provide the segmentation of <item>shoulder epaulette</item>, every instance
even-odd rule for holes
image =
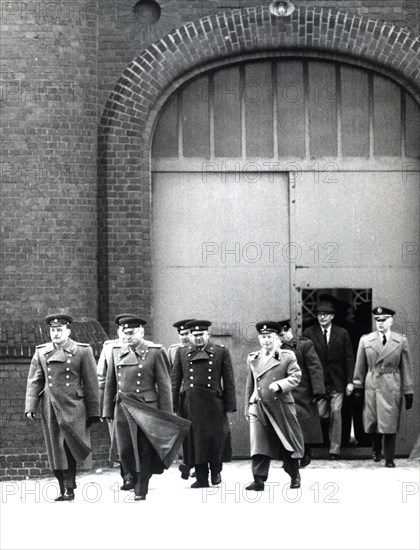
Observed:
[[[155,348],[161,348],[163,347],[162,344],[158,344],[153,342],[148,342],[148,347]]]
[[[293,350],[282,348],[280,348],[280,352],[288,355],[293,354],[294,354]]]
[[[48,345],[48,343],[44,343],[42,344],[38,345],[37,344],[36,349],[38,349],[42,348]]]
[[[253,357],[257,356],[260,352],[258,351],[254,351],[256,352],[252,352],[248,354],[248,357]]]
[[[86,347],[90,347],[90,344],[77,342],[77,344],[76,342],[77,346]]]

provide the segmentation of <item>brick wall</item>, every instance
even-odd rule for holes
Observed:
[[[402,27],[363,15],[329,8],[300,8],[288,19],[271,17],[266,5],[264,7],[235,10],[226,15],[214,15],[189,23],[177,29],[146,50],[127,66],[106,103],[99,130],[99,147],[101,178],[99,198],[100,303],[99,316],[105,327],[118,311],[130,308],[148,317],[151,312],[150,230],[151,222],[151,195],[150,150],[154,125],[159,112],[166,100],[177,87],[212,64],[222,63],[227,59],[242,60],[249,56],[266,53],[302,51],[315,52],[378,70],[396,79],[418,98],[420,86],[419,39],[406,25]],[[374,8],[373,3],[366,2],[370,9]]]
[[[48,329],[45,323],[27,320],[25,323],[2,321],[0,327],[0,480],[22,479],[29,477],[52,475],[48,465],[41,422],[39,414],[33,422],[24,418],[26,384],[30,363],[36,345],[48,340]],[[87,322],[85,323],[74,323],[72,327],[72,336],[75,341],[89,342],[97,359],[107,336],[98,322]],[[107,424],[95,424],[91,429],[93,467],[97,468],[109,466],[108,458],[109,452],[109,434]]]
[[[96,253],[97,249],[96,195],[97,117],[97,15],[94,2],[85,0],[46,2],[29,0],[20,2],[1,2],[2,53],[1,57],[2,149],[0,198],[2,206],[1,226],[2,234],[0,253],[2,285],[0,291],[3,319],[42,318],[48,311],[67,308],[77,316],[96,318],[97,298]]]

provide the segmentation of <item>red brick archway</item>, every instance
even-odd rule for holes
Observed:
[[[403,28],[334,9],[322,8],[299,8],[287,19],[271,17],[267,7],[259,8],[246,8],[236,13],[205,17],[177,29],[149,47],[126,68],[110,96],[104,110],[99,130],[99,311],[101,322],[107,327],[110,319],[119,311],[128,310],[151,317],[150,249],[151,211],[151,199],[150,146],[157,115],[170,94],[185,81],[213,66],[263,55],[317,55],[334,59],[340,59],[380,71],[402,84],[420,103],[420,65],[419,61],[420,39]]]

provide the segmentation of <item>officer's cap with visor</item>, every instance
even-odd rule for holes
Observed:
[[[193,319],[186,319],[175,322],[172,326],[175,328],[180,332],[184,330],[191,330],[187,327],[187,323],[188,323],[191,321],[196,321]]]
[[[378,306],[372,310],[372,313],[375,318],[375,319],[382,318],[392,317],[396,313],[395,311],[391,309],[386,307]]]
[[[205,320],[191,320],[186,323],[185,328],[185,329],[189,329],[191,333],[208,331],[208,330],[211,325],[211,321]]]
[[[275,321],[271,321],[267,320],[268,321],[263,321],[259,322],[255,325],[256,327],[257,332],[261,335],[265,334],[274,333],[279,334],[281,331],[281,327],[279,323]]]
[[[147,324],[147,321],[137,316],[129,314],[124,315],[126,316],[117,316],[115,319],[118,325],[123,329],[133,329],[142,327]],[[118,317],[118,322],[117,320]]]
[[[287,330],[291,329],[291,321],[290,319],[286,319],[278,322],[278,323],[280,327],[280,331],[284,330],[285,331],[289,331]]]
[[[44,320],[50,327],[58,327],[65,326],[69,327],[73,321],[73,319],[70,315],[66,314],[56,313],[52,313],[54,314],[47,315]]]

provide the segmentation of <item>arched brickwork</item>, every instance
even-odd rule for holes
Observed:
[[[260,8],[248,8],[229,14],[205,17],[175,30],[148,48],[126,68],[111,94],[104,110],[99,130],[99,305],[100,319],[106,327],[116,312],[128,310],[151,317],[150,243],[151,219],[151,196],[150,147],[155,121],[162,106],[171,93],[186,80],[212,66],[262,55],[315,54],[331,58],[343,59],[381,71],[399,82],[419,100],[420,96],[420,64],[419,60],[420,40],[405,29],[390,24],[337,10],[325,8],[297,9],[290,18],[273,18],[266,7]]]

